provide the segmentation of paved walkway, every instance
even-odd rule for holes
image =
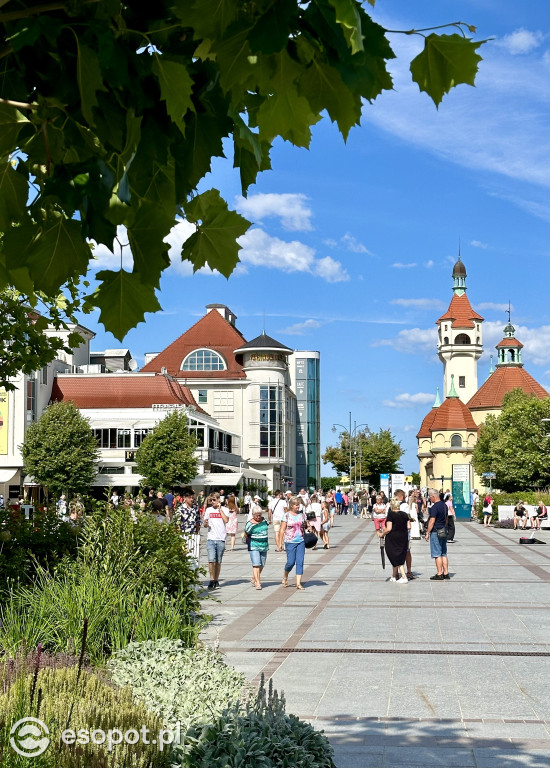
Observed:
[[[214,619],[204,636],[208,643],[218,639],[227,660],[256,683],[262,673],[285,693],[288,710],[324,729],[333,744],[337,768],[402,768],[416,765],[437,768],[550,768],[550,546],[518,546],[518,532],[484,528],[476,523],[457,523],[456,543],[449,545],[451,581],[433,582],[428,579],[434,572],[427,542],[412,541],[413,570],[420,578],[404,585],[389,582],[390,568],[383,571],[372,522],[339,516],[331,533],[331,550],[307,551],[303,591],[280,586],[285,556],[270,549],[261,592],[250,586],[250,558],[238,534],[238,550],[224,556],[218,602],[206,604]],[[539,536],[550,543],[549,531]]]

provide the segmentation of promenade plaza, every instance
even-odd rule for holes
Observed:
[[[391,567],[382,570],[379,546],[372,522],[339,516],[331,533],[331,550],[307,551],[302,593],[295,589],[293,573],[286,589],[281,584],[285,555],[276,553],[271,544],[260,593],[250,585],[250,559],[244,544],[224,557],[217,603],[208,602],[204,608],[214,616],[203,637],[208,644],[218,643],[227,660],[257,684],[262,673],[286,696],[288,710],[324,729],[335,751],[337,768],[401,768],[409,765],[442,768],[544,768],[550,767],[550,550],[543,546],[519,546],[519,531],[486,529],[475,522],[457,522],[456,543],[449,547],[451,581],[435,582],[428,578],[435,572],[426,541],[412,541],[413,570],[419,577],[407,584],[390,583]],[[547,530],[537,536],[549,541]]]

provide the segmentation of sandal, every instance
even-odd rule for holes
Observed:
[[[257,584],[255,587],[256,590],[262,590],[262,586],[261,584]]]
[[[296,589],[300,590],[304,590],[306,588],[300,584],[296,584]]]
[[[283,578],[281,583],[283,587],[287,587],[288,585],[288,578]]]

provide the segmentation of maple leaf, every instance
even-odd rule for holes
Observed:
[[[185,206],[186,220],[198,224],[198,229],[184,242],[182,250],[182,259],[186,259],[192,262],[195,271],[206,265],[217,270],[228,278],[239,260],[238,253],[241,247],[237,242],[237,238],[244,234],[250,226],[250,222],[234,211],[229,210],[226,203],[216,189],[211,189],[195,198]]]
[[[104,270],[97,273],[96,278],[102,282],[92,296],[93,302],[100,310],[100,320],[106,328],[121,342],[128,331],[144,320],[144,312],[155,312],[161,309],[153,286],[144,284],[137,273],[129,273],[123,270],[117,272]]]
[[[476,51],[485,41],[475,42],[458,34],[448,35],[441,35],[431,34],[426,37],[424,50],[411,62],[410,69],[413,80],[418,84],[421,91],[426,91],[438,107],[443,97],[453,87],[459,84],[467,84],[474,86],[475,77],[481,57]]]

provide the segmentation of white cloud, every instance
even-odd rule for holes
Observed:
[[[291,325],[286,328],[280,330],[277,332],[281,334],[294,335],[305,335],[309,331],[317,329],[321,327],[324,323],[318,320],[314,319],[309,319],[301,323],[298,323]]]
[[[433,267],[434,266],[434,262],[433,260],[429,260],[425,263],[425,267],[429,269]]]
[[[504,48],[512,55],[519,55],[529,53],[541,45],[545,36],[540,30],[531,31],[524,28],[520,28],[503,37],[496,40],[494,44]]]
[[[475,305],[476,309],[481,311],[486,310],[492,310],[504,313],[508,310],[509,306],[508,303],[484,302]],[[511,304],[510,308],[513,312],[514,306]]]
[[[260,193],[246,198],[239,196],[236,200],[236,206],[242,214],[252,219],[253,223],[260,223],[266,218],[278,216],[284,229],[290,231],[308,231],[313,229],[311,222],[313,212],[307,203],[308,199],[306,195],[295,193]]]
[[[314,268],[313,273],[329,282],[341,282],[348,281],[350,277],[347,271],[342,267],[341,263],[328,256],[325,256],[317,261]]]
[[[482,249],[486,249],[488,248],[488,244],[478,240],[471,240],[470,243],[471,246]]]
[[[323,244],[327,246],[328,247],[333,248],[337,247],[338,243],[335,239],[330,238],[323,241]]]
[[[417,264],[415,263],[405,263],[397,262],[390,265],[394,268],[405,269],[413,268],[417,266]]]
[[[349,251],[356,253],[365,253],[370,254],[367,248],[352,235],[350,233],[346,233],[341,239],[341,240]]]
[[[438,299],[430,298],[413,298],[409,299],[394,299],[389,303],[405,307],[409,307],[420,310],[428,309],[436,311],[443,310],[445,306],[444,302]]]
[[[113,246],[114,253],[103,244],[98,244],[92,240],[94,259],[91,263],[91,268],[95,270],[104,269],[117,270],[121,268],[128,270],[133,269],[133,259],[131,251],[128,244],[128,238],[126,228],[122,225],[117,226],[117,234]],[[121,260],[121,250],[122,252],[122,263]]]
[[[373,342],[370,346],[388,346],[393,347],[396,351],[413,354],[423,353],[428,354],[428,353],[435,354],[437,347],[437,330],[433,328],[424,329],[418,328],[403,329],[393,339],[379,339]]]
[[[315,249],[299,241],[288,242],[269,235],[260,228],[254,228],[247,231],[239,240],[242,249],[239,254],[241,261],[246,265],[260,266],[278,269],[286,273],[299,272],[314,274],[330,282],[337,282],[349,280],[349,276],[341,264],[330,257],[315,259]]]
[[[404,432],[408,432],[410,431],[418,428],[418,425],[407,425],[402,428]]]
[[[382,403],[384,406],[400,408],[413,407],[433,402],[434,399],[434,395],[430,393],[424,393],[420,392],[415,394],[405,393],[399,394],[392,400],[383,400]]]

